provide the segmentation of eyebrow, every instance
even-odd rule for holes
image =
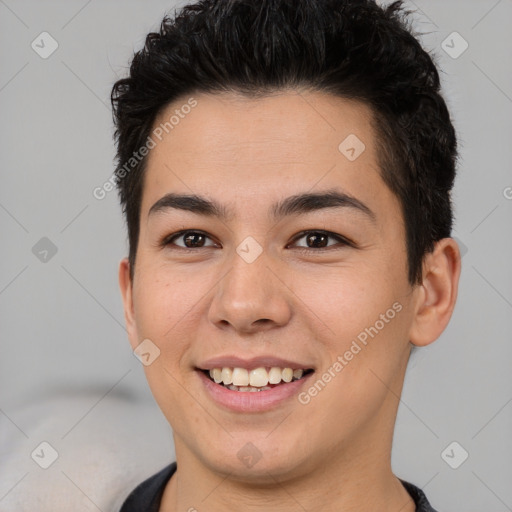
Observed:
[[[376,217],[373,211],[357,198],[336,190],[329,190],[319,193],[306,193],[290,196],[272,205],[269,211],[270,216],[275,220],[279,220],[287,216],[303,214],[329,208],[348,208],[362,213],[375,222]],[[224,205],[212,200],[193,194],[184,194],[168,193],[153,204],[148,213],[148,217],[172,209],[188,211],[198,215],[210,217],[217,217],[225,221],[233,218],[233,212]]]

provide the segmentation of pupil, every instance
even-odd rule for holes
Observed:
[[[185,236],[185,242],[188,247],[189,247],[188,242],[195,238],[199,237],[203,237],[203,235],[202,234],[192,233],[194,234],[189,234]],[[196,247],[201,245],[196,245],[196,243],[194,243],[193,242],[192,247]]]
[[[321,237],[323,239],[321,243],[319,244],[315,244],[312,246],[319,247],[324,247],[326,246],[326,242],[325,244],[327,238],[326,235],[319,233],[309,234],[307,239],[308,241],[308,246],[312,239]]]

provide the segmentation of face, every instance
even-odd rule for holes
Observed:
[[[151,390],[173,429],[177,456],[220,473],[234,473],[239,480],[264,481],[268,475],[298,476],[352,457],[363,460],[371,439],[373,450],[386,450],[391,441],[393,424],[409,351],[409,341],[419,294],[408,282],[404,223],[398,201],[381,179],[370,109],[366,105],[319,93],[287,92],[262,99],[245,99],[232,95],[195,95],[196,106],[188,111],[150,151],[144,183],[134,281],[129,281],[127,260],[121,262],[120,277],[130,340],[133,350],[145,339],[160,350],[159,356],[144,368]],[[165,108],[154,125],[166,122],[188,99]],[[215,367],[214,378],[235,379],[243,389],[233,390],[205,375]],[[244,378],[257,368],[249,382],[264,391],[246,391]],[[306,370],[299,379],[288,382],[291,370]],[[281,384],[264,384],[271,373]],[[198,196],[195,201],[177,196]]]

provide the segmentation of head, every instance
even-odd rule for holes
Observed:
[[[423,346],[437,339],[449,321],[455,303],[460,264],[457,246],[451,238],[452,216],[450,193],[455,175],[456,137],[440,88],[436,64],[413,35],[399,1],[385,8],[372,1],[313,0],[206,0],[184,7],[175,18],[165,17],[158,33],[148,34],[144,48],[134,55],[129,76],[115,83],[112,93],[117,147],[117,184],[128,228],[129,254],[119,268],[129,338],[134,349],[147,338],[161,353],[145,370],[152,392],[174,430],[177,451],[210,468],[263,479],[265,471],[298,476],[305,463],[320,467],[331,457],[364,451],[363,439],[384,433],[386,447],[391,444],[392,426],[411,346]],[[313,371],[296,396],[264,410],[235,411],[210,400],[202,371],[211,367],[211,358],[239,357],[242,361],[272,355]],[[240,466],[239,450],[250,442],[259,448],[262,462],[252,468]]]

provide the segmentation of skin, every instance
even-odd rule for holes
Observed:
[[[195,95],[198,104],[149,154],[143,192],[139,240],[133,283],[130,279],[128,259],[120,261],[119,276],[128,333],[133,350],[147,337],[161,349],[160,357],[144,368],[151,391],[173,429],[178,468],[165,489],[161,511],[169,512],[193,510],[214,512],[233,508],[255,511],[336,511],[415,511],[413,502],[392,471],[390,462],[393,429],[411,345],[424,346],[436,340],[447,325],[455,305],[460,269],[460,254],[455,240],[448,238],[437,243],[433,252],[425,257],[422,285],[412,286],[408,283],[404,224],[398,200],[380,177],[370,110],[366,105],[321,93],[289,90],[263,99],[247,99],[232,93]],[[305,406],[294,397],[272,410],[256,414],[226,411],[210,400],[194,368],[202,361],[218,355],[235,354],[247,358],[264,354],[307,362],[320,375],[350,348],[352,341],[398,301],[403,309]],[[373,212],[375,219],[353,208],[329,208],[274,220],[267,215],[270,205],[293,194],[339,190],[358,199]],[[168,192],[201,195],[230,207],[234,216],[225,220],[174,209],[147,216],[152,205]],[[366,148],[356,160],[350,162],[337,147],[350,134],[356,134]],[[182,236],[166,247],[158,242],[183,229],[206,231],[207,237],[190,244],[191,252],[183,252],[187,242]],[[248,235],[258,241],[263,251],[250,265],[235,250]],[[296,235],[305,230],[324,230],[347,237],[355,246],[340,244],[336,238],[312,241]],[[261,459],[250,468],[241,463],[236,453],[250,441],[261,452]],[[155,122],[155,127],[186,102],[187,97],[166,107]]]

